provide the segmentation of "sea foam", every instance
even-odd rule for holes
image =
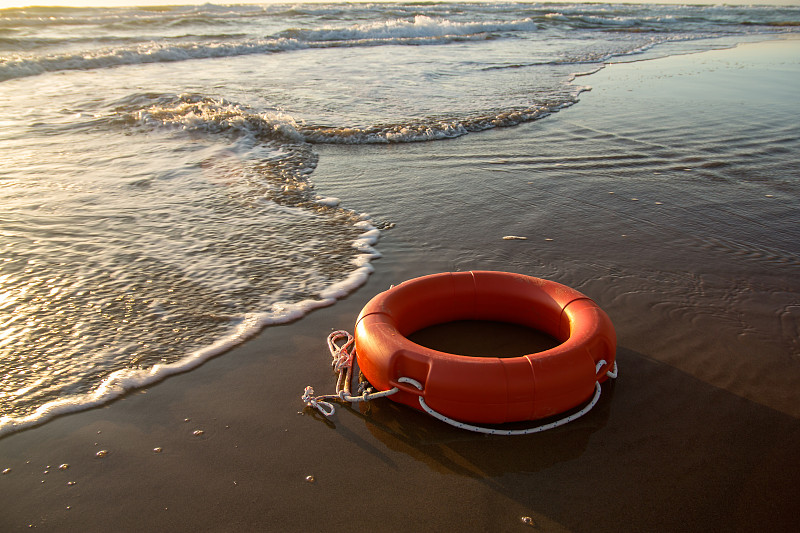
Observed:
[[[370,274],[375,270],[369,262],[380,255],[373,247],[381,233],[367,221],[360,221],[354,225],[364,232],[352,245],[359,253],[352,261],[353,269],[345,278],[332,284],[318,293],[317,298],[288,303],[278,302],[272,304],[270,309],[262,312],[249,312],[238,319],[231,332],[209,345],[194,351],[174,362],[165,364],[156,364],[146,369],[126,368],[112,372],[94,389],[88,393],[68,396],[45,403],[32,412],[23,416],[0,416],[0,436],[42,423],[57,416],[83,410],[105,404],[133,390],[142,388],[160,381],[168,377],[194,369],[209,359],[227,351],[254,336],[265,327],[283,324],[300,319],[313,310],[334,304],[336,300],[346,296],[365,283]]]

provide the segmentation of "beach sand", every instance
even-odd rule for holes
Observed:
[[[722,50],[611,66],[574,82],[593,86],[576,105],[535,123],[439,142],[383,146],[317,146],[321,162],[312,177],[320,194],[344,198],[344,205],[396,226],[383,232],[374,273],[365,285],[345,299],[289,325],[274,327],[197,369],[133,393],[102,408],[67,415],[0,441],[0,530],[99,531],[615,531],[796,531],[800,529],[800,340],[800,225],[797,160],[800,147],[800,41],[783,39]],[[331,420],[303,407],[300,397],[306,384],[325,394],[335,387],[324,339],[332,329],[352,329],[358,311],[373,295],[405,279],[435,272],[473,269],[514,271],[558,281],[586,293],[610,314],[617,330],[620,378],[605,385],[600,403],[585,417],[549,432],[521,437],[490,437],[464,432],[384,399],[356,409],[341,407]]]

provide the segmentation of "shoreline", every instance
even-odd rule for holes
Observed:
[[[720,172],[734,172],[752,153],[770,166],[796,143],[787,124],[760,143],[747,111],[767,112],[772,94],[788,98],[770,117],[791,108],[800,40],[778,39],[716,51],[607,66],[589,78],[593,87],[577,104],[541,121],[434,143],[382,146],[318,146],[321,162],[312,177],[317,188],[396,226],[384,232],[375,247],[382,254],[365,284],[342,299],[289,324],[266,328],[257,336],[192,370],[136,391],[102,407],[57,417],[42,425],[0,438],[0,495],[8,504],[0,514],[0,530],[85,530],[336,530],[364,521],[387,530],[514,530],[526,527],[522,516],[544,531],[764,529],[787,532],[797,527],[800,425],[798,347],[791,328],[800,287],[789,275],[797,265],[796,229],[775,230],[797,206],[791,181],[770,185],[743,175],[741,184],[719,181]],[[586,293],[610,314],[619,338],[620,376],[589,415],[562,428],[529,437],[483,437],[451,428],[421,413],[382,400],[365,407],[339,408],[331,421],[301,407],[302,387],[312,384],[320,395],[334,389],[324,337],[333,329],[350,329],[360,309],[375,294],[402,280],[432,272],[481,268],[518,271],[564,283]],[[727,153],[714,136],[741,140],[743,151]],[[679,143],[685,115],[697,124]],[[526,235],[527,240],[503,241],[503,235]],[[763,100],[744,100],[756,90]],[[364,503],[364,486],[375,496]],[[773,317],[781,301],[785,315]]]

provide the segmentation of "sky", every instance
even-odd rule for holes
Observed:
[[[302,0],[296,1],[286,0],[149,0],[0,0],[0,9],[11,7],[23,7],[33,5],[58,6],[73,6],[77,7],[90,6],[112,7],[138,5],[138,6],[153,5],[202,4],[206,3],[229,4],[259,4],[282,3],[325,2],[334,2],[338,0]],[[716,4],[739,5],[781,5],[800,6],[800,0],[591,0],[596,2],[615,3],[670,4]],[[580,3],[580,0],[562,0],[566,3]],[[374,2],[379,0],[369,0]]]

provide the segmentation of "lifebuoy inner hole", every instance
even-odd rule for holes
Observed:
[[[558,346],[561,342],[544,332],[518,324],[483,320],[458,320],[432,325],[421,329],[407,336],[412,342],[431,349],[452,354],[476,357],[490,357],[511,358],[541,352]]]

